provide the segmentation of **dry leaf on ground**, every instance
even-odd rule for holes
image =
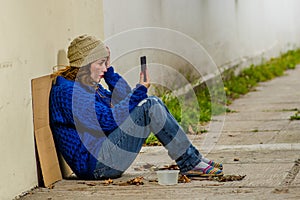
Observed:
[[[113,183],[113,180],[111,179],[107,179],[106,181],[105,179],[103,185],[106,186],[107,186]]]
[[[191,178],[190,180],[186,175],[180,175],[179,179],[178,180],[179,183],[187,183],[191,182]]]
[[[135,185],[139,186],[137,185],[143,185],[144,184],[143,181],[144,178],[142,177],[137,177],[135,178],[134,178],[128,181],[123,183],[120,183],[117,185],[122,186]]]

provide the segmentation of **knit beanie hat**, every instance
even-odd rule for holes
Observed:
[[[107,50],[106,47],[103,42],[99,40],[92,36],[84,35],[82,35],[77,37],[73,40],[68,48],[67,58],[68,56],[70,66],[76,67],[80,67],[96,61],[97,60],[101,58],[107,57],[109,55]]]

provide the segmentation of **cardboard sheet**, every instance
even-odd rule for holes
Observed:
[[[41,169],[42,177],[38,177],[44,180],[39,180],[39,184],[42,181],[45,187],[49,187],[52,184],[62,179],[62,175],[53,138],[51,130],[49,124],[49,95],[51,87],[52,81],[50,75],[31,80],[32,82],[32,96],[34,124],[34,132],[38,157],[38,161],[37,163],[41,165],[37,167]]]

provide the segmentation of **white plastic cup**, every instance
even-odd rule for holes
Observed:
[[[158,183],[161,185],[174,185],[178,184],[178,178],[179,170],[159,170],[158,172],[157,170]]]

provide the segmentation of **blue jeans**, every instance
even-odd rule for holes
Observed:
[[[158,139],[168,151],[168,155],[175,161],[179,167],[181,172],[185,172],[195,167],[201,160],[202,156],[196,148],[191,143],[183,130],[175,119],[170,113],[162,101],[156,97],[150,97],[138,103],[140,104],[131,112],[129,117],[116,129],[113,131],[103,143],[97,158],[98,160],[94,173],[95,179],[115,178],[120,177],[123,173],[132,163],[140,151],[145,141],[152,131]]]

